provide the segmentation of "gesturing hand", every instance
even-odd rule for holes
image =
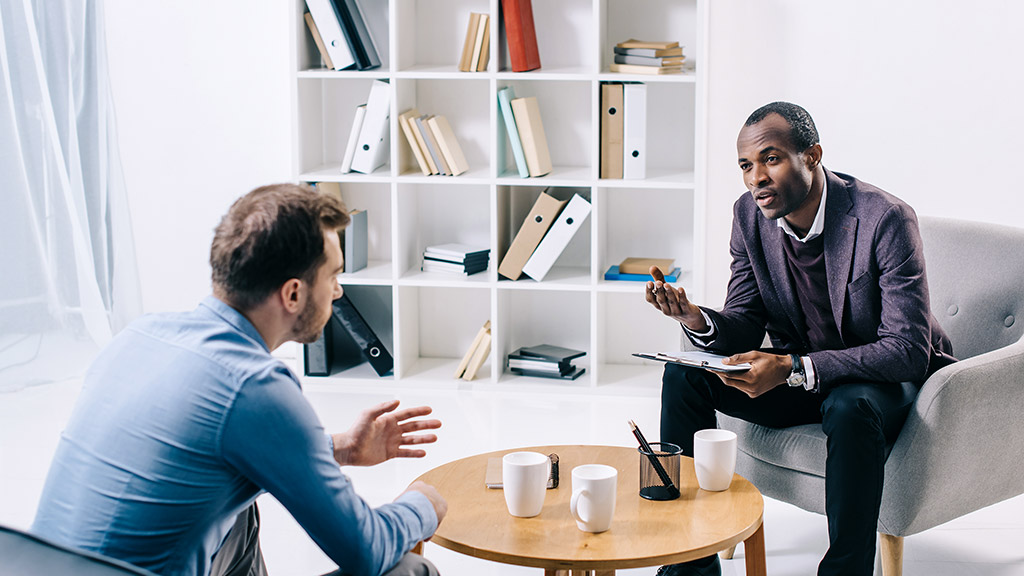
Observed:
[[[425,450],[406,448],[405,446],[437,442],[436,434],[413,434],[418,431],[437,429],[441,427],[441,422],[435,419],[425,420],[412,420],[428,415],[433,411],[430,407],[424,406],[395,411],[399,405],[399,400],[392,400],[363,411],[354,424],[347,432],[333,435],[335,461],[342,465],[371,466],[396,457],[409,458],[420,458],[426,455]]]
[[[699,308],[688,300],[685,291],[681,288],[675,288],[665,282],[664,273],[656,266],[652,266],[649,271],[654,280],[647,282],[645,294],[647,302],[664,314],[683,324],[693,332],[704,332],[709,329]]]
[[[741,391],[753,398],[759,396],[784,383],[791,370],[792,365],[789,357],[757,351],[752,351],[731,356],[723,361],[724,364],[740,364],[746,362],[752,366],[749,370],[737,373],[717,373],[724,383]]]

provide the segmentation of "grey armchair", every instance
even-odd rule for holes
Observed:
[[[40,576],[63,575],[88,576],[156,576],[152,572],[135,567],[130,564],[92,553],[65,547],[16,529],[0,526],[0,574],[7,576]]]
[[[883,575],[901,576],[903,539],[976,510],[1024,493],[1024,427],[1020,426],[1024,397],[1024,240],[1024,229],[946,219],[920,218],[933,311],[953,343],[953,354],[962,361],[938,370],[924,384],[902,430],[892,448],[885,467],[885,482],[878,526]],[[819,424],[773,430],[719,414],[719,426],[738,433],[737,471],[768,496],[823,515],[826,439]]]

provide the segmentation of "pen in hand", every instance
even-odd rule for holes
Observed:
[[[658,475],[669,494],[670,500],[679,497],[680,493],[678,489],[672,481],[667,472],[658,458],[653,452],[650,445],[645,438],[640,430],[631,419],[628,423],[634,435],[638,441],[641,447],[646,454],[652,466]]]

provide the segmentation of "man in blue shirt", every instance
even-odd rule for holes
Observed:
[[[114,557],[159,573],[192,576],[266,574],[258,543],[257,496],[266,490],[278,500],[345,574],[437,574],[430,562],[407,552],[434,533],[448,506],[433,487],[416,481],[392,503],[372,508],[354,492],[338,465],[373,465],[395,457],[423,457],[424,451],[410,446],[437,441],[434,434],[420,432],[440,427],[440,421],[421,419],[432,411],[427,407],[398,410],[397,400],[366,410],[348,432],[328,436],[302,393],[298,378],[270,352],[287,341],[314,342],[331,316],[331,302],[342,294],[335,275],[341,271],[342,257],[338,233],[350,220],[340,200],[303,186],[284,184],[258,188],[235,202],[216,229],[210,257],[214,293],[191,312],[145,316],[132,323],[101,352],[87,374],[76,408],[62,437],[48,475],[32,531],[57,542]]]

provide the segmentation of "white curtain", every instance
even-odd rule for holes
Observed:
[[[108,76],[102,0],[0,0],[0,392],[35,384],[80,376],[100,346],[141,311],[139,285]]]

